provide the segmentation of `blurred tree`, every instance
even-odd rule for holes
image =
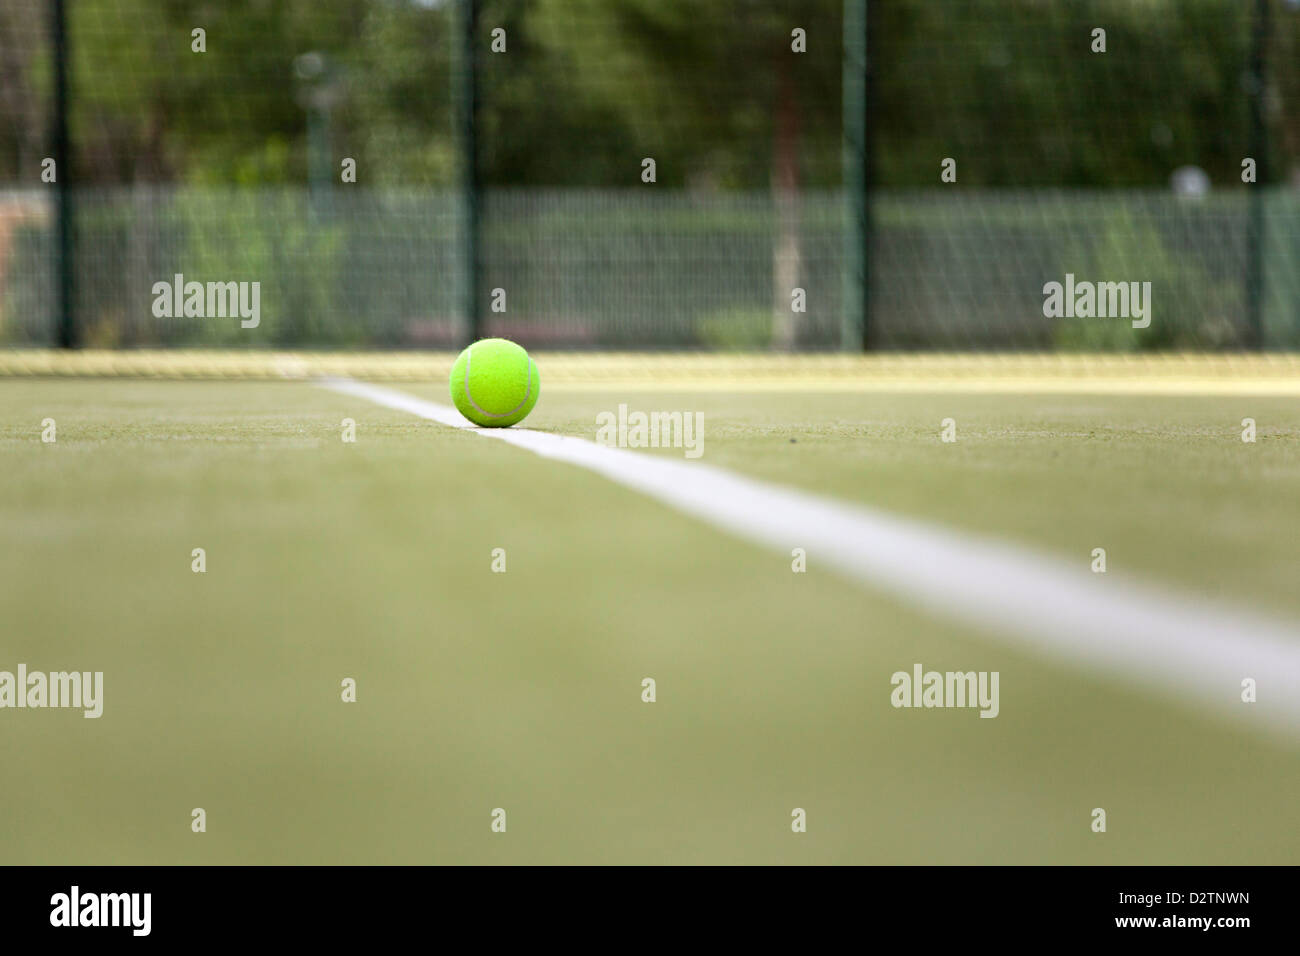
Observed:
[[[945,0],[874,0],[875,143],[881,185],[932,186],[941,157],[958,158],[961,184],[994,186],[1162,186],[1175,166],[1198,164],[1218,183],[1237,182],[1249,118],[1244,80],[1253,4],[1213,0]],[[809,187],[839,183],[840,0],[482,0],[482,177],[485,185],[625,186],[643,156],[657,156],[662,184],[756,189],[776,179]],[[83,182],[303,183],[307,180],[306,116],[295,95],[293,64],[300,54],[320,50],[343,69],[343,91],[331,129],[339,149],[357,157],[368,183],[451,184],[455,157],[449,88],[451,0],[79,0],[71,5],[75,104],[72,128]],[[30,179],[31,151],[48,126],[49,51],[43,47],[44,0],[7,0],[0,8],[0,180]],[[1289,0],[1272,0],[1268,116],[1283,169],[1300,155],[1299,8]],[[508,53],[486,53],[494,28],[506,29]],[[790,53],[790,30],[807,31],[808,53]],[[1091,30],[1106,29],[1107,52],[1091,52]],[[191,30],[206,30],[206,53],[191,52]]]

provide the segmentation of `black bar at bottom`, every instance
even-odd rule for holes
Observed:
[[[898,934],[926,946],[949,940],[965,944],[1068,938],[1175,942],[1203,939],[1228,946],[1290,927],[1295,872],[1287,868],[1211,867],[952,867],[828,868],[822,872],[734,869],[722,879],[691,869],[645,875],[629,872],[590,874],[574,868],[539,881],[534,874],[473,869],[456,873],[425,868],[79,867],[11,868],[0,871],[0,923],[7,943],[32,937],[88,943],[149,938],[171,942],[272,941],[396,941],[421,928],[486,941],[517,930],[534,938],[588,938],[613,926],[621,936],[602,935],[608,941],[647,934],[661,943],[706,935],[769,937],[784,930],[807,942],[832,932],[885,945]]]

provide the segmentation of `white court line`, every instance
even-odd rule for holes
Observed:
[[[825,565],[874,588],[890,592],[938,617],[977,628],[996,639],[1046,658],[1077,664],[1128,683],[1168,693],[1193,708],[1208,707],[1281,731],[1294,743],[1300,728],[1300,628],[1253,612],[1091,571],[1087,555],[1073,562],[1018,546],[740,476],[716,467],[604,446],[589,440],[518,428],[478,429],[452,408],[390,389],[346,379],[320,381],[323,387],[521,447],[541,456],[585,468],[740,537],[788,553],[797,546],[806,549],[810,569]],[[1242,678],[1257,680],[1259,703],[1240,702]]]

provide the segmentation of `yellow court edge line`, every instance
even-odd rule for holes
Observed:
[[[1148,355],[1089,353],[892,353],[848,354],[553,352],[533,352],[542,373],[543,389],[578,390],[621,388],[704,390],[962,391],[1027,393],[1300,395],[1300,353],[1160,353]],[[57,377],[225,380],[297,380],[333,376],[392,382],[445,382],[449,376],[455,352],[305,352],[202,350],[65,351],[0,349],[0,378]]]

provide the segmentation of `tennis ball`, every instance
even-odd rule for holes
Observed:
[[[540,389],[540,378],[537,365],[519,344],[500,338],[489,338],[477,341],[461,352],[453,366],[450,378],[450,393],[456,408],[470,421],[483,427],[501,427],[513,425],[524,419],[536,404]]]

